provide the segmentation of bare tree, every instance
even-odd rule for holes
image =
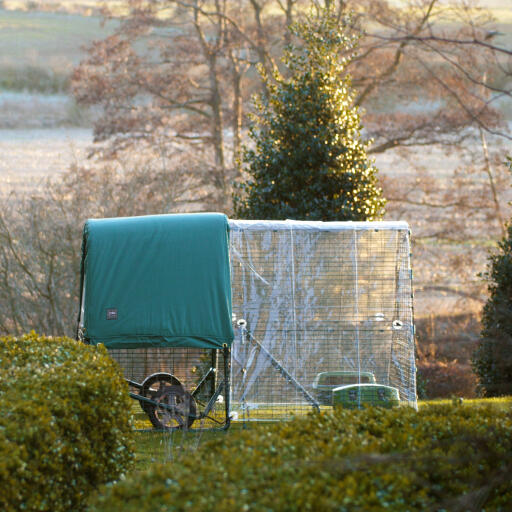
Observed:
[[[127,163],[119,162],[87,168],[74,166],[60,177],[49,180],[41,191],[26,195],[10,195],[0,213],[0,334],[20,334],[33,329],[46,334],[61,335],[73,335],[78,302],[77,298],[80,260],[81,230],[86,219],[92,217],[111,217],[185,211],[201,208],[200,199],[206,204],[211,201],[212,187],[200,184],[206,173],[190,166],[190,161],[170,160],[163,156],[149,165],[145,158]]]
[[[218,0],[211,2],[200,0],[126,0],[130,11],[120,22],[118,30],[111,37],[95,43],[89,50],[89,57],[77,68],[74,78],[74,90],[79,102],[101,106],[103,114],[95,126],[96,141],[108,141],[108,155],[144,141],[151,145],[154,139],[187,142],[192,152],[199,146],[204,149],[204,166],[211,171],[212,181],[219,190],[219,205],[229,206],[230,184],[237,175],[235,163],[240,152],[250,95],[262,85],[254,68],[258,64],[271,76],[284,45],[292,40],[288,26],[311,8],[326,3],[336,6],[340,17],[350,10],[354,15],[351,30],[361,35],[361,52],[346,65],[359,92],[354,104],[364,107],[366,135],[376,142],[370,151],[376,154],[402,147],[415,147],[436,144],[453,147],[474,136],[474,129],[511,138],[495,102],[512,94],[510,84],[512,51],[494,44],[492,19],[483,11],[458,0],[449,4],[435,0],[410,0],[393,5],[384,0],[309,1],[301,0]]]
[[[237,173],[237,162],[241,147],[244,110],[253,87],[246,79],[246,73],[258,63],[271,70],[274,64],[267,30],[277,25],[281,39],[286,33],[286,24],[291,22],[295,0],[282,5],[287,14],[283,22],[263,16],[267,1],[249,0],[239,2],[189,0],[129,0],[130,13],[122,19],[118,29],[111,37],[93,44],[89,50],[89,57],[74,71],[74,93],[81,104],[102,106],[102,114],[95,127],[95,142],[109,142],[94,149],[108,158],[142,144],[152,147],[155,143],[171,145],[178,143],[189,151],[203,156],[202,165],[210,171],[211,182],[218,191],[217,206],[229,207],[231,196],[230,184]]]

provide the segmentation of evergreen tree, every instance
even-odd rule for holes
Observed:
[[[498,252],[490,257],[489,269],[484,275],[488,281],[489,298],[483,310],[482,321],[483,327],[479,344],[473,356],[473,369],[478,376],[481,390],[485,396],[499,396],[512,394],[512,224],[508,225],[506,236],[499,242]],[[508,156],[508,165],[512,172],[512,158]]]
[[[346,64],[354,55],[358,39],[344,33],[342,25],[325,10],[314,19],[292,27],[292,32],[302,44],[288,46],[283,59],[288,71],[284,74],[276,72],[272,80],[262,71],[267,93],[256,101],[257,112],[254,117],[256,122],[250,133],[256,149],[246,149],[244,153],[245,170],[249,176],[248,182],[237,185],[234,196],[235,214],[240,218],[257,219],[348,220],[358,221],[379,219],[383,215],[385,202],[377,181],[377,172],[366,152],[368,144],[361,140],[361,126],[358,110],[353,104],[354,97],[349,76],[345,72]]]

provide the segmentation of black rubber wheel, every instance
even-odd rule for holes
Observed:
[[[156,396],[156,393],[161,386],[172,385],[181,386],[181,382],[175,377],[172,374],[160,372],[161,373],[155,373],[150,375],[144,379],[139,390],[139,395],[152,399]],[[143,411],[147,413],[147,408],[155,408],[150,404],[140,401],[139,403]]]
[[[170,407],[160,407],[147,403],[141,402],[141,406],[148,416],[153,426],[158,429],[169,430],[181,428],[189,428],[195,420],[197,409],[195,401],[190,393],[186,391],[178,379],[170,374],[166,373],[156,373],[146,378],[139,393],[145,397]]]

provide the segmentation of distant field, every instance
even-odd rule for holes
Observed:
[[[109,0],[105,3],[105,0],[4,0],[4,5],[10,9],[27,9],[28,5],[37,6],[43,6],[47,8],[53,7],[55,9],[63,8],[71,10],[84,9],[95,9],[106,3],[106,4],[115,6],[124,4],[123,0]],[[479,5],[488,9],[497,10],[501,9],[506,10],[510,7],[510,0],[480,0]],[[391,3],[399,4],[404,2],[404,0],[395,0]]]
[[[112,31],[113,23],[109,23],[105,27],[101,27],[101,19],[97,17],[90,17],[61,13],[31,12],[0,10],[0,69],[8,67],[23,67],[30,66],[50,69],[61,72],[69,72],[84,56],[82,47],[94,40],[106,37]]]
[[[110,22],[101,27],[102,18],[96,14],[88,16],[86,7],[100,6],[105,2],[97,0],[72,0],[48,1],[6,0],[3,5],[10,9],[25,9],[28,4],[39,5],[46,9],[65,10],[78,12],[82,14],[71,14],[64,12],[40,12],[36,10],[10,10],[0,9],[0,79],[3,69],[30,67],[46,69],[58,73],[69,73],[72,69],[84,56],[83,47],[94,40],[103,38],[111,32],[116,22]],[[502,44],[512,44],[512,0],[489,0],[481,4],[490,7],[496,19],[496,27],[503,35],[496,39]],[[120,3],[115,1],[108,1],[110,7]]]
[[[40,185],[46,178],[56,175],[69,167],[71,163],[84,161],[86,156],[86,148],[92,144],[92,130],[79,128],[59,128],[55,129],[0,129],[0,179],[0,196],[4,196],[13,191],[27,190]]]
[[[37,9],[37,8],[56,11],[63,10],[88,14],[100,8],[106,4],[111,8],[125,4],[126,4],[126,0],[39,0],[4,0],[4,6],[8,9],[31,10]]]

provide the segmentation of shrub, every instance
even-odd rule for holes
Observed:
[[[482,317],[482,337],[472,359],[474,371],[478,375],[480,390],[484,396],[500,396],[512,394],[512,224],[508,225],[506,236],[498,243],[498,251],[490,257],[490,262],[488,270],[484,275],[488,282],[489,299],[484,307]],[[508,165],[512,172],[512,157],[508,157]]]
[[[437,405],[423,408],[418,412],[410,408],[387,410],[377,408],[351,411],[342,409],[277,424],[256,426],[246,430],[230,431],[225,443],[216,439],[202,444],[194,457],[188,454],[171,465],[156,465],[143,473],[105,488],[90,506],[89,512],[103,512],[204,511],[214,510],[231,511],[257,510],[266,511],[344,511],[391,510],[395,511],[428,510],[467,510],[475,504],[478,510],[509,510],[512,503],[512,485],[508,476],[512,468],[509,456],[512,449],[512,412],[504,408]]]
[[[417,378],[422,385],[423,398],[447,398],[453,396],[460,396],[468,398],[475,396],[476,377],[469,364],[460,363],[456,360],[448,361],[447,362],[434,360],[423,360],[418,362],[417,367],[418,369]]]
[[[103,347],[90,347],[67,338],[45,338],[32,333],[19,338],[0,338],[0,509],[5,512],[32,511],[70,512],[82,510],[91,491],[99,485],[117,479],[129,466],[132,459],[131,428],[129,416],[130,402],[125,385],[118,367]]]
[[[197,184],[203,171],[196,171],[177,157],[173,158],[162,151],[157,160],[150,160],[142,149],[140,156],[131,155],[129,161],[97,165],[93,168],[72,166],[54,178],[49,178],[42,188],[19,194],[14,192],[2,204],[0,211],[0,335],[20,335],[31,330],[56,335],[74,335],[75,325],[67,320],[75,317],[78,306],[80,248],[83,224],[89,218],[145,215],[183,210],[185,204],[193,197],[202,202],[205,198]]]

